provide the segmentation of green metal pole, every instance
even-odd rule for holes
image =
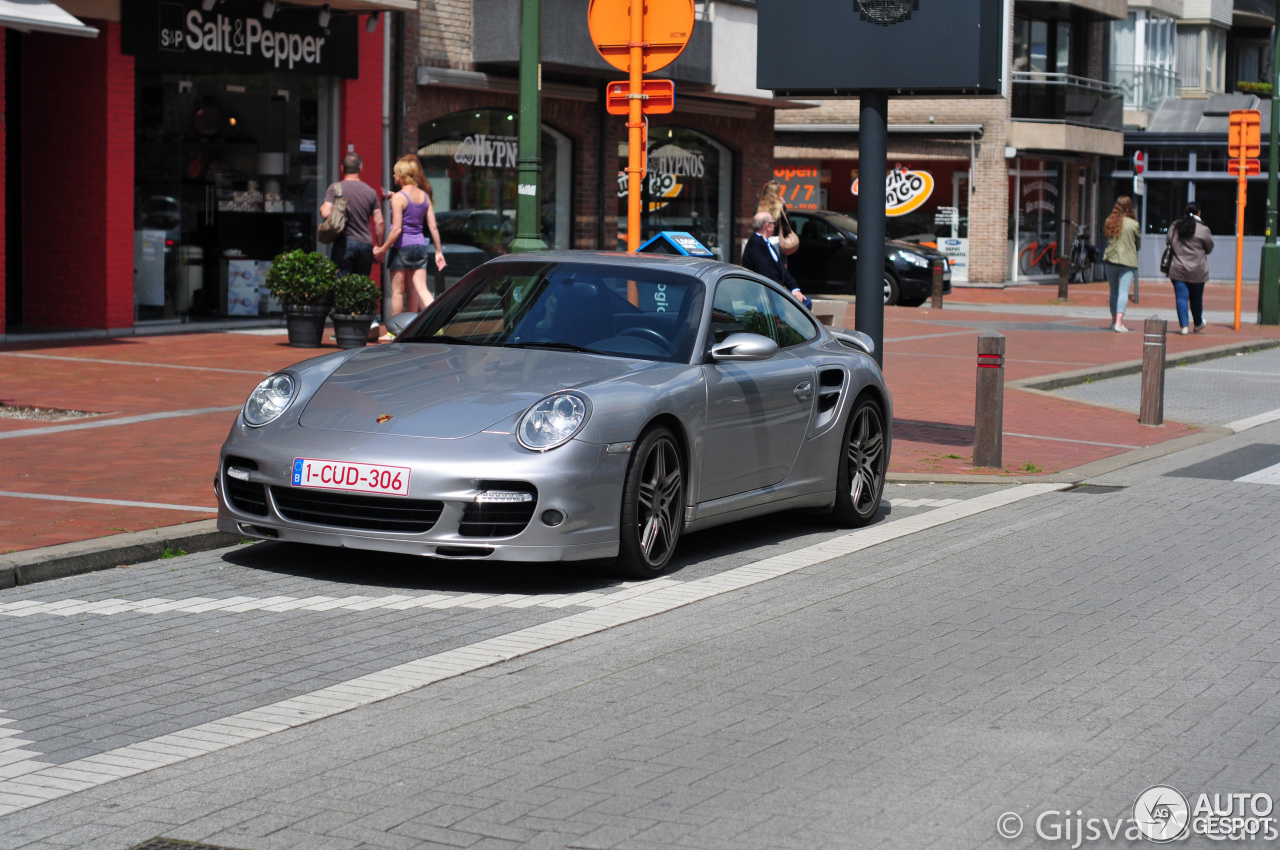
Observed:
[[[1278,168],[1280,164],[1280,87],[1280,2],[1276,3],[1276,28],[1273,34],[1273,61],[1271,79],[1273,86],[1270,108],[1271,116],[1269,143],[1268,202],[1266,216],[1265,243],[1262,250],[1258,310],[1259,325],[1280,325],[1280,247],[1277,243],[1278,189]]]
[[[511,246],[512,253],[542,250],[547,248],[540,235],[540,179],[541,171],[540,138],[541,119],[540,112],[541,69],[540,64],[540,0],[522,0],[519,100],[519,122],[517,180],[517,235]]]

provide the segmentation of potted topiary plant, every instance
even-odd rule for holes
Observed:
[[[311,348],[320,347],[323,338],[324,324],[332,303],[334,283],[337,279],[337,267],[332,261],[320,254],[299,249],[276,256],[267,275],[267,288],[281,303],[284,310],[290,346]]]
[[[334,284],[333,323],[338,347],[344,349],[363,347],[367,343],[371,326],[381,299],[382,291],[380,285],[367,276],[351,274],[338,278]]]

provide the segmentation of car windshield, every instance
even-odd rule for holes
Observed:
[[[397,342],[416,343],[444,342],[458,344],[555,349],[672,362],[687,362],[694,344],[705,288],[696,277],[638,266],[633,268],[602,264],[514,262],[483,266],[450,290],[399,337]]]

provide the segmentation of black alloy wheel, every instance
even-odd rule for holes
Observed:
[[[645,434],[634,450],[624,489],[620,528],[620,552],[615,564],[617,571],[631,578],[651,578],[660,575],[666,568],[675,550],[682,528],[685,503],[685,479],[680,451],[672,433],[666,427],[658,427]]]
[[[834,522],[841,527],[860,527],[869,523],[878,511],[883,493],[887,468],[884,416],[879,404],[871,396],[863,395],[856,400],[848,420],[837,479],[837,492],[833,515]]]

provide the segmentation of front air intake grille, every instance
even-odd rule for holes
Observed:
[[[484,493],[492,492],[513,493],[527,493],[533,498],[525,502],[474,502],[466,505],[457,533],[465,537],[492,538],[512,537],[523,532],[533,518],[537,504],[537,489],[527,482],[482,480],[477,483],[477,489]]]
[[[263,484],[244,481],[227,474],[230,469],[235,468],[239,470],[257,471],[258,467],[256,462],[241,457],[228,456],[225,460],[223,478],[227,500],[237,511],[256,516],[266,516],[268,512],[265,490]]]
[[[271,490],[277,509],[284,518],[294,521],[341,528],[405,533],[422,533],[430,530],[438,520],[443,508],[443,502],[367,496],[347,493],[306,490],[275,486]]]

